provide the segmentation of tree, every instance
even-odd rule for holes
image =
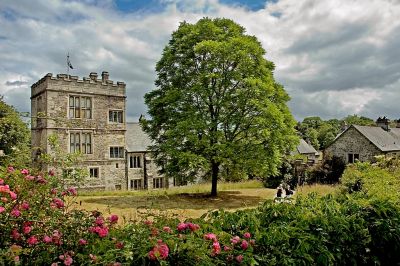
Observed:
[[[150,148],[155,158],[155,162],[162,167],[161,172],[178,180],[192,180],[199,177],[211,176],[212,183],[211,196],[217,196],[217,182],[221,171],[232,173],[237,177],[254,176],[264,176],[276,173],[281,161],[282,154],[294,148],[297,138],[294,129],[295,122],[286,104],[289,98],[283,87],[273,79],[274,64],[263,58],[265,52],[255,36],[246,35],[244,28],[228,19],[215,19],[203,18],[195,24],[183,22],[173,34],[169,43],[164,49],[162,57],[156,66],[157,78],[155,83],[158,88],[144,95],[151,119],[142,119],[142,126],[154,143]]]
[[[26,165],[30,163],[30,131],[26,123],[22,121],[20,115],[15,108],[9,105],[4,101],[2,96],[0,96],[0,150],[3,150],[4,155],[0,157],[0,162],[2,165],[11,164],[19,166]]]
[[[355,114],[353,115],[349,115],[343,119],[349,125],[353,125],[370,126],[375,126],[375,123],[373,119],[367,117],[361,116],[359,116]]]

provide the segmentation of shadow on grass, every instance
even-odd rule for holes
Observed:
[[[221,209],[219,208],[228,209],[234,209],[244,207],[249,207],[256,206],[266,198],[259,195],[245,195],[237,191],[222,191],[218,193],[218,197],[210,197],[209,193],[183,193],[171,195],[153,196],[129,196],[107,197],[97,197],[86,199],[83,202],[90,203],[101,204],[122,209],[135,208],[148,208],[164,210],[171,209]]]

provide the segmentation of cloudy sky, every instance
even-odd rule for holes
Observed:
[[[155,64],[160,58],[163,47],[167,44],[171,34],[183,20],[193,23],[204,16],[231,18],[246,28],[248,33],[257,37],[267,52],[266,58],[276,64],[275,77],[286,88],[292,99],[289,104],[295,118],[300,120],[307,116],[319,116],[323,118],[341,118],[349,114],[357,114],[375,118],[383,114],[393,119],[400,118],[400,0],[198,0],[88,0],[82,1],[64,0],[0,0],[0,94],[20,111],[30,111],[30,86],[47,73],[66,73],[66,53],[70,53],[71,64],[75,67],[70,73],[81,78],[93,72],[109,71],[111,80],[126,81],[128,101],[127,110],[128,121],[136,121],[140,114],[146,112],[143,95],[154,88]]]

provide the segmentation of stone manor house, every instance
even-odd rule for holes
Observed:
[[[170,186],[169,181],[157,173],[157,169],[147,151],[147,147],[151,142],[138,123],[126,123],[126,84],[122,82],[114,82],[110,80],[108,72],[103,71],[99,80],[97,73],[92,72],[89,76],[79,80],[77,76],[62,74],[54,76],[50,73],[31,86],[31,111],[33,119],[31,127],[32,137],[32,146],[34,150],[33,159],[37,158],[42,153],[52,153],[48,137],[54,134],[58,136],[60,148],[67,153],[80,152],[83,157],[83,164],[86,168],[89,176],[86,185],[88,189],[111,190],[125,189],[130,190],[161,188]]]

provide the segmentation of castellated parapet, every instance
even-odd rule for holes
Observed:
[[[31,86],[32,140],[32,146],[34,150],[34,159],[39,153],[52,153],[48,140],[49,136],[54,134],[58,137],[61,150],[68,154],[77,151],[82,153],[83,165],[88,171],[88,180],[85,186],[89,188],[110,190],[117,189],[123,189],[127,187],[127,182],[125,176],[125,163],[126,101],[126,86],[124,82],[114,82],[108,78],[110,73],[103,71],[101,79],[97,79],[97,73],[93,72],[81,80],[76,76],[61,74],[54,76],[50,73]]]
[[[126,97],[125,88],[126,90],[126,83],[118,81],[115,83],[111,80],[108,79],[109,75],[108,72],[103,71],[102,75],[102,79],[97,79],[97,74],[97,73],[91,71],[91,77],[83,77],[82,81],[77,76],[73,76],[65,74],[58,74],[55,76],[51,73],[46,74],[42,79],[35,83],[31,87],[31,92],[32,98],[41,93],[44,89],[48,87],[48,84],[57,84],[58,86],[62,86],[62,90],[67,89],[72,92],[85,93],[91,93],[101,95],[110,95]],[[57,88],[52,88],[53,90],[57,90]],[[96,77],[95,79],[92,79],[94,76]]]

